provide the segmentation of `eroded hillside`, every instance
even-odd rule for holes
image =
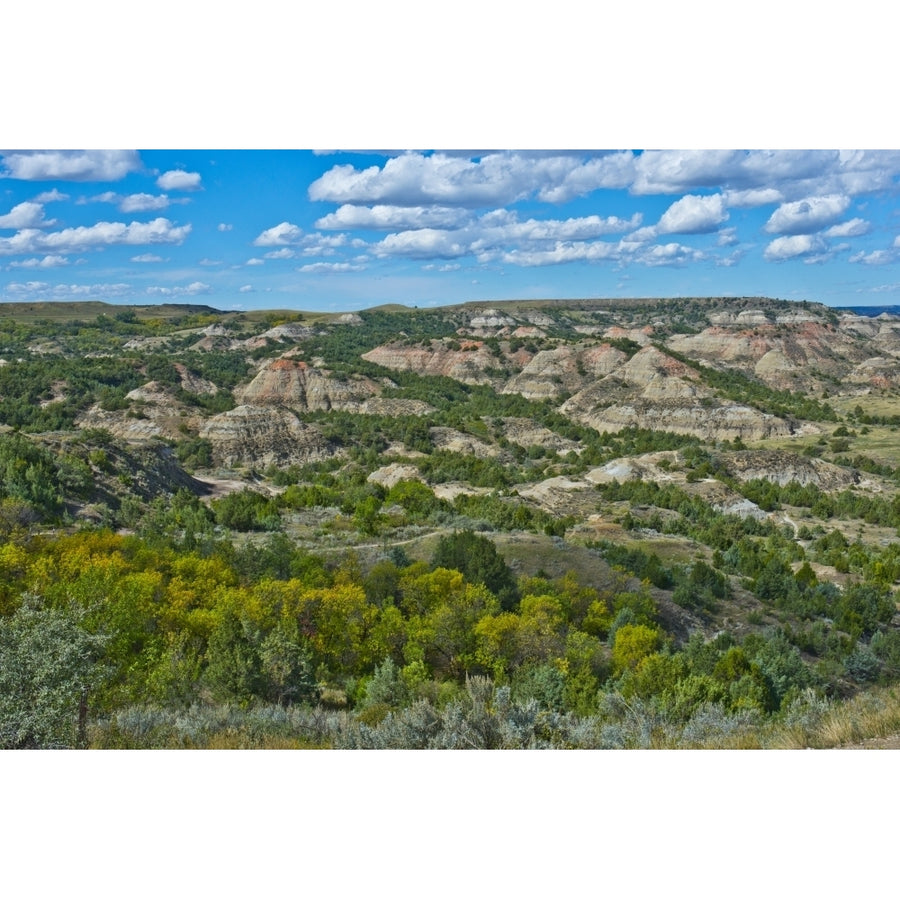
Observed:
[[[276,631],[264,599],[253,599],[253,634],[305,646],[319,666],[317,681],[336,705],[362,703],[354,694],[388,657],[436,703],[423,684],[464,681],[471,672],[537,695],[531,677],[559,686],[558,704],[571,711],[597,710],[597,693],[657,703],[651,668],[680,697],[670,712],[687,720],[711,703],[736,716],[746,709],[769,715],[798,702],[806,689],[834,699],[900,675],[895,589],[900,583],[900,320],[762,298],[475,303],[436,309],[381,308],[334,316],[299,312],[229,313],[186,307],[155,317],[152,309],[78,308],[67,318],[0,318],[0,530],[13,542],[101,526],[230,568],[210,597],[227,606],[238,583],[302,581],[304,591],[335,590],[335,621],[353,620],[378,646],[340,651],[317,643],[327,627],[323,593],[300,619],[302,635]],[[487,535],[510,572],[502,583],[416,581],[464,567],[464,558],[442,558],[437,548],[457,533]],[[209,664],[224,612],[191,617],[199,671]],[[153,672],[161,697],[180,651]],[[22,564],[11,550],[0,562],[31,587]],[[455,590],[471,605],[437,614]],[[275,660],[275,644],[259,645],[258,659]],[[789,683],[777,682],[778,665],[790,667]],[[622,634],[637,642],[627,655]]]

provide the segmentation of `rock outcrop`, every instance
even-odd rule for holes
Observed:
[[[824,491],[841,491],[859,483],[861,477],[855,470],[835,465],[818,459],[778,450],[750,450],[723,454],[722,458],[730,475],[742,482],[758,479],[764,479],[783,486],[791,482],[796,482],[802,485],[812,484]]]
[[[248,385],[235,391],[236,400],[249,405],[281,405],[305,411],[345,409],[350,405],[357,405],[366,399],[380,392],[380,386],[370,379],[359,377],[340,379],[323,370],[310,366],[302,360],[282,357],[266,363]]]
[[[245,466],[265,467],[272,465],[302,464],[332,457],[338,454],[315,426],[301,423],[293,413],[285,408],[241,405],[206,421],[200,431],[200,437],[208,439],[211,443],[214,464],[226,468]]]
[[[450,342],[431,340],[422,345],[409,346],[398,342],[377,347],[361,356],[365,360],[398,371],[413,371],[420,375],[449,377],[467,384],[490,385],[498,382],[497,369],[504,365],[505,359],[497,357],[483,341],[464,341]]]
[[[531,400],[553,399],[564,393],[570,394],[583,388],[587,383],[616,371],[628,358],[625,353],[605,343],[595,345],[565,345],[552,349],[539,351],[524,366],[521,371],[507,382],[501,389],[502,394],[519,394]]]

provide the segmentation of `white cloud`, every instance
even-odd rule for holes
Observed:
[[[868,291],[874,293],[880,293],[889,292],[894,293],[900,290],[900,282],[896,282],[892,283],[879,285],[868,288]]]
[[[547,202],[562,203],[599,189],[623,189],[630,184],[634,176],[635,155],[630,151],[623,151],[595,158],[578,164],[569,170],[559,182],[540,189],[537,194],[538,199]]]
[[[353,212],[353,206],[411,207],[420,219],[428,207],[457,207],[470,208],[506,205],[531,196],[545,202],[563,202],[601,188],[626,189],[637,195],[691,193],[700,188],[718,189],[724,196],[725,207],[751,207],[832,194],[852,196],[891,187],[900,173],[900,151],[780,150],[711,150],[689,151],[667,150],[633,154],[629,151],[597,155],[556,151],[537,153],[507,151],[482,154],[477,160],[467,153],[405,153],[363,170],[349,165],[336,165],[309,187],[309,198],[352,206],[320,219],[320,227],[358,227],[353,224],[368,215],[368,228],[450,227],[446,221],[380,221],[376,215]]]
[[[0,238],[0,255],[13,255],[53,251],[59,252],[76,251],[95,247],[117,245],[137,245],[167,243],[180,244],[191,231],[191,224],[176,227],[168,219],[158,218],[146,223],[133,222],[128,225],[118,222],[100,222],[92,226],[80,226],[56,232],[45,233],[33,228],[23,229],[11,238]]]
[[[722,150],[707,150],[689,151],[666,150],[662,151],[645,151],[635,159],[635,177],[630,190],[636,194],[680,193],[698,187],[711,187],[723,184],[739,176],[743,157],[740,151]]]
[[[558,243],[552,249],[528,251],[513,250],[502,255],[502,262],[515,265],[529,267],[560,264],[581,261],[597,261],[620,258],[622,254],[617,243],[595,242]]]
[[[699,251],[678,243],[669,243],[662,245],[654,245],[642,251],[635,261],[648,266],[679,266],[691,261],[696,261],[703,258],[703,254]]]
[[[34,228],[51,226],[54,221],[45,221],[43,207],[40,203],[26,201],[15,206],[8,214],[0,216],[0,229],[15,229]]]
[[[638,227],[642,219],[641,213],[636,213],[628,220],[613,216],[604,218],[596,215],[558,220],[541,220],[531,219],[520,223],[515,213],[504,210],[498,210],[481,217],[478,223],[476,245],[483,244],[498,245],[511,242],[563,240],[586,240],[604,235],[628,231]]]
[[[116,204],[120,201],[122,195],[119,194],[113,191],[107,191],[89,198],[80,197],[76,205],[82,205],[93,202],[98,202]]]
[[[876,250],[867,254],[860,252],[849,257],[849,262],[854,263],[861,263],[867,265],[884,265],[892,263],[896,260],[896,255],[890,250]]]
[[[218,223],[217,230],[221,232],[227,232],[233,230],[233,225],[225,223]]]
[[[406,231],[388,235],[381,241],[372,246],[372,250],[377,256],[384,257],[396,256],[427,259],[432,258],[454,258],[466,255],[469,251],[468,245],[460,241],[454,232],[431,229],[421,229],[413,231]]]
[[[832,193],[855,195],[891,188],[900,170],[900,151],[781,150],[723,151],[707,150],[689,151],[645,151],[635,161],[636,175],[630,191],[635,194],[678,193],[701,187],[716,188],[727,192],[726,202],[729,207],[752,206]],[[774,191],[783,195],[776,199]]]
[[[849,196],[837,194],[822,196],[816,196],[793,202],[783,204],[774,211],[763,229],[770,233],[794,235],[814,233],[830,225],[846,211],[851,201]]]
[[[866,234],[870,231],[870,224],[866,221],[860,218],[854,218],[846,222],[835,225],[828,229],[824,233],[826,237],[851,237],[860,236]]]
[[[152,195],[145,193],[139,193],[122,197],[119,203],[119,209],[125,213],[144,211],[157,210],[167,208],[170,204],[170,200],[165,194],[161,195]]]
[[[717,241],[717,246],[731,246],[738,243],[737,228],[735,227],[730,227],[719,230]]]
[[[250,284],[241,286],[238,292],[245,293],[249,293],[254,291],[254,288]]]
[[[469,214],[460,208],[437,206],[432,207],[418,206],[408,207],[389,205],[377,205],[372,207],[344,204],[335,211],[321,218],[315,223],[317,228],[328,230],[341,229],[405,230],[427,227],[447,228],[460,226],[469,219]]]
[[[302,266],[297,268],[297,272],[315,274],[334,274],[348,272],[360,271],[366,268],[364,265],[356,265],[348,263],[331,263],[320,262]]]
[[[715,265],[721,267],[731,267],[739,263],[744,255],[744,251],[739,249],[738,249],[724,257],[715,259]]]
[[[39,203],[43,203],[64,201],[69,199],[69,195],[61,192],[55,188],[52,190],[40,193],[34,198],[34,202]]]
[[[297,226],[285,221],[273,227],[263,231],[253,242],[253,246],[282,246],[299,242],[303,235],[303,231]]]
[[[156,183],[161,190],[168,191],[172,190],[185,191],[193,191],[201,189],[201,177],[199,173],[191,173],[181,170],[170,170],[158,177]]]
[[[81,285],[75,284],[63,284],[53,285],[43,282],[32,281],[25,283],[10,283],[5,289],[10,293],[17,296],[24,296],[34,299],[47,299],[62,300],[71,298],[94,297],[120,297],[132,293],[131,285],[122,283]]]
[[[724,199],[727,206],[731,208],[751,208],[764,205],[780,203],[784,200],[783,194],[775,188],[753,188],[745,190],[729,190],[724,192]]]
[[[519,253],[518,260],[526,259],[541,260],[540,264],[562,261],[568,251],[559,249],[564,245],[585,241],[608,234],[626,231],[640,224],[641,214],[637,213],[627,220],[615,216],[603,217],[597,215],[559,220],[528,220],[521,223],[514,211],[499,209],[488,213],[464,228],[450,230],[424,228],[393,233],[371,246],[372,253],[383,258],[392,256],[423,259],[450,259],[474,254],[480,262],[490,261],[506,252]]]
[[[130,261],[135,262],[147,263],[164,262],[163,258],[154,254],[147,253],[132,257]]]
[[[264,260],[259,258],[250,258],[244,265],[251,266],[255,266],[264,265]]]
[[[642,227],[630,234],[624,239],[629,243],[637,245],[651,241],[656,239],[658,232],[657,225]]]
[[[386,161],[383,167],[373,166],[360,171],[349,165],[336,165],[309,186],[309,198],[315,201],[322,200],[346,204],[381,204],[413,207],[432,204],[473,208],[506,205],[536,194],[543,201],[563,202],[601,187],[626,187],[631,179],[633,158],[629,152],[584,159],[585,154],[549,153],[528,153],[505,151],[485,154],[476,160],[445,153],[424,154],[406,153]]]
[[[99,181],[118,181],[130,173],[140,171],[141,163],[137,151],[115,150],[53,151],[20,151],[4,154],[3,161],[5,169],[0,175],[22,180],[66,180],[82,182]]]
[[[900,235],[896,236],[892,245],[895,248],[900,248]]]
[[[303,254],[307,256],[324,255],[329,256],[334,254],[338,248],[345,246],[347,243],[347,238],[345,234],[335,235],[331,236],[318,234],[311,234],[303,237],[302,244],[304,245]]]
[[[721,194],[703,196],[688,194],[671,205],[662,216],[657,227],[660,234],[700,234],[715,231],[718,226],[729,217]]]
[[[68,265],[69,261],[67,257],[56,255],[48,255],[41,259],[37,258],[32,258],[21,261],[10,262],[10,268],[14,268],[18,267],[25,268],[53,268]]]
[[[146,293],[151,295],[168,296],[195,296],[201,294],[208,294],[212,292],[211,286],[202,282],[197,281],[185,286],[165,287],[167,286],[151,286],[146,289]]]
[[[291,259],[296,257],[296,251],[286,247],[285,247],[278,250],[269,252],[263,255],[265,259]]]
[[[208,258],[205,257],[199,260],[199,265],[211,267],[222,265],[222,261]]]
[[[821,253],[827,250],[827,243],[823,238],[817,235],[800,234],[791,236],[777,238],[769,243],[764,252],[764,258],[768,261],[779,261],[815,253]]]

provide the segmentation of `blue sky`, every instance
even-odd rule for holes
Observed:
[[[195,302],[222,308],[358,309],[388,301],[422,306],[481,299],[628,296],[763,295],[844,305],[900,304],[900,151],[393,151],[126,151],[5,151],[0,154],[0,299],[7,301],[95,299],[116,303]]]

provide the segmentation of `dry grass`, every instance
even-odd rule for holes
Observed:
[[[806,728],[801,725],[783,726],[777,729],[766,743],[767,747],[775,749],[835,748],[860,746],[874,740],[894,737],[900,734],[900,693],[896,687],[873,690],[832,707],[814,727]]]

